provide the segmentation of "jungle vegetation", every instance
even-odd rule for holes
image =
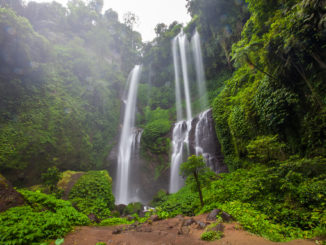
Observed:
[[[133,30],[133,17],[121,24],[116,13],[111,9],[102,12],[103,0],[92,0],[87,3],[80,0],[69,1],[67,8],[57,3],[29,3],[23,6],[19,0],[12,1],[0,0],[0,172],[18,187],[36,184],[40,176],[53,194],[20,190],[27,201],[26,206],[12,208],[0,215],[0,231],[8,234],[5,238],[13,244],[23,244],[62,237],[75,225],[85,225],[91,221],[86,216],[94,212],[102,221],[102,225],[128,223],[115,212],[110,178],[105,171],[87,172],[73,189],[67,201],[57,199],[60,194],[53,183],[59,178],[57,170],[100,170],[106,168],[106,158],[109,151],[117,142],[120,118],[120,101],[128,73],[135,64],[143,63],[143,73],[139,89],[137,125],[144,129],[142,141],[142,154],[147,157],[168,155],[170,150],[169,134],[175,118],[174,82],[171,41],[182,29],[190,38],[196,28],[201,35],[209,100],[213,111],[215,127],[225,160],[230,172],[218,176],[210,171],[199,172],[197,178],[189,174],[185,185],[179,192],[170,195],[163,191],[159,192],[151,202],[160,218],[172,217],[179,214],[195,215],[219,208],[231,214],[245,229],[274,241],[284,241],[300,238],[323,239],[326,234],[326,1],[320,0],[187,0],[187,8],[193,20],[185,26],[176,22],[170,24],[160,23],[155,27],[156,37],[152,42],[142,43],[140,34]],[[101,192],[90,187],[98,178]],[[169,166],[169,162],[164,162],[158,173]],[[192,102],[196,112],[198,99],[194,97]],[[184,165],[185,170],[190,169],[191,158]],[[28,223],[37,216],[38,223]],[[21,219],[21,226],[13,224]],[[56,225],[56,219],[65,225]],[[196,86],[190,85],[193,93]],[[193,161],[201,161],[194,156]]]

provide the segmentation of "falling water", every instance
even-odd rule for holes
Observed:
[[[123,124],[122,130],[120,138],[119,150],[118,159],[117,176],[116,199],[116,204],[126,204],[130,203],[129,186],[130,158],[133,150],[138,140],[139,134],[137,136],[137,130],[134,129],[136,106],[136,102],[138,86],[141,70],[141,66],[136,65],[130,74],[128,78],[129,88],[127,97],[125,103],[126,103],[125,108]]]
[[[189,151],[189,132],[191,128],[192,111],[191,106],[189,83],[188,67],[187,56],[187,49],[189,45],[186,35],[182,31],[178,36],[173,39],[172,44],[173,57],[175,76],[176,94],[177,122],[173,130],[172,141],[171,171],[170,176],[170,183],[169,192],[172,193],[177,192],[182,186],[184,181],[183,180],[179,173],[179,169],[180,165],[185,159],[185,155],[187,155]],[[179,62],[178,55],[178,46],[179,46],[181,62],[183,83],[184,83],[184,91],[186,103],[186,111],[187,121],[182,121],[183,115],[181,104],[180,74]]]
[[[202,54],[201,47],[200,38],[199,34],[196,29],[191,41],[194,59],[195,63],[195,67],[197,82],[198,89],[201,107],[201,110],[207,109],[208,103],[207,93],[206,88],[206,83],[204,69]]]
[[[184,89],[186,104],[186,110],[187,120],[191,120],[192,116],[192,112],[190,96],[189,81],[188,69],[187,54],[187,49],[189,45],[188,42],[186,34],[183,33],[183,30],[178,36],[180,51],[181,57],[182,73],[183,75]]]
[[[172,140],[172,148],[171,167],[170,182],[169,191],[170,193],[174,193],[178,191],[182,186],[184,182],[182,177],[179,174],[179,169],[180,165],[183,161],[184,154],[185,152],[186,140],[188,132],[187,127],[187,123],[184,121],[180,121],[175,124],[173,131]]]
[[[175,87],[176,105],[177,117],[177,121],[180,121],[183,117],[182,106],[181,101],[181,97],[180,78],[180,72],[178,54],[178,37],[175,37],[172,41],[172,45],[173,61],[174,65],[175,81]]]
[[[212,124],[209,123],[209,120],[208,115],[210,111],[210,109],[200,113],[198,117],[198,121],[195,128],[195,151],[196,155],[203,155],[206,161],[206,165],[212,169],[212,170],[217,171],[215,164],[216,161],[219,162],[214,155],[210,152],[209,153],[207,147],[208,149],[210,145],[210,141],[214,130],[212,127]]]
[[[182,186],[184,181],[179,172],[180,164],[185,161],[190,154],[202,155],[205,157],[207,165],[213,170],[217,172],[221,172],[225,171],[225,166],[223,162],[223,158],[218,150],[217,141],[214,127],[212,125],[211,117],[208,116],[211,110],[207,110],[200,113],[198,117],[192,118],[192,112],[190,96],[188,68],[187,54],[188,42],[186,35],[182,31],[179,35],[173,39],[172,44],[176,90],[176,97],[177,117],[178,121],[174,126],[172,138],[172,150],[171,163],[170,182],[169,193],[176,193]],[[200,40],[198,32],[196,31],[191,41],[196,74],[197,85],[198,89],[198,96],[201,102],[201,110],[207,109],[208,105],[206,85]],[[182,75],[184,86],[184,92],[186,104],[186,120],[182,120],[182,114],[180,84],[180,73],[177,42],[179,45],[182,71]]]

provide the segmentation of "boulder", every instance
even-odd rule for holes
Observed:
[[[12,207],[19,206],[24,204],[24,199],[22,195],[16,191],[8,181],[0,174],[0,212],[6,211],[8,209]]]
[[[190,229],[187,227],[181,227],[180,229],[179,227],[177,234],[180,235],[188,235],[190,233]]]
[[[198,221],[197,224],[197,229],[205,229],[206,228],[206,224],[200,221]]]
[[[131,221],[135,219],[133,216],[129,215],[126,217],[128,221]]]
[[[224,222],[229,222],[235,219],[229,214],[225,212],[222,212],[221,217],[222,218]]]
[[[123,215],[124,213],[124,211],[126,207],[126,205],[122,204],[118,204],[120,205],[116,205],[115,209],[119,212],[120,215]]]
[[[208,229],[208,231],[212,231],[221,232],[223,233],[225,226],[221,223],[220,223],[215,226]]]
[[[94,222],[99,223],[100,221],[97,217],[96,215],[91,213],[91,214],[88,215],[88,217],[94,224]]]
[[[211,211],[206,218],[207,221],[214,221],[216,220],[216,216],[222,211],[219,209],[215,209]]]
[[[122,228],[118,228],[114,230],[113,229],[112,234],[119,234],[123,231]]]
[[[159,220],[159,219],[158,215],[152,215],[150,218],[151,221],[154,222]]]
[[[189,226],[193,224],[193,223],[197,223],[196,222],[193,218],[191,218],[187,220],[186,219],[183,225],[184,226]]]

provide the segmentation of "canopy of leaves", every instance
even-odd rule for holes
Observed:
[[[29,2],[26,6],[16,7],[9,2],[0,5],[0,21],[0,43],[1,47],[0,66],[0,170],[16,184],[33,184],[39,182],[42,172],[55,165],[61,170],[87,170],[102,167],[109,151],[115,142],[120,115],[120,96],[128,73],[133,65],[137,62],[139,55],[136,50],[141,46],[140,35],[118,21],[115,11],[111,10],[102,15],[101,10],[104,1],[96,0],[87,3],[77,0],[69,2],[67,9],[56,2],[48,3]],[[26,171],[23,178],[17,179],[22,170]]]

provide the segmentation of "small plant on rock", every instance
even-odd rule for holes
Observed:
[[[208,241],[212,241],[221,239],[223,235],[223,233],[218,231],[207,231],[203,233],[202,232],[201,239],[201,240]]]

